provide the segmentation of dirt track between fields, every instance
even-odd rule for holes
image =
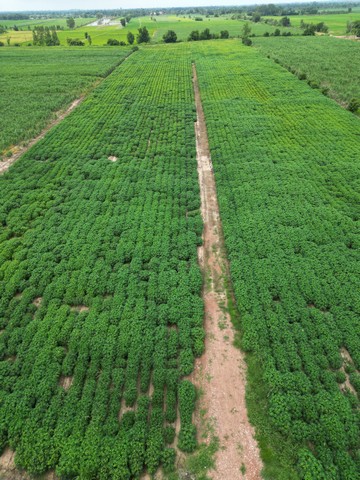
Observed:
[[[60,111],[56,113],[56,119],[52,121],[44,128],[40,134],[31,140],[29,142],[26,146],[17,146],[10,149],[13,153],[11,157],[6,160],[0,162],[0,174],[6,172],[13,163],[14,163],[26,152],[34,145],[43,138],[49,130],[59,123],[68,115],[83,101],[85,97],[83,96],[72,102],[70,106],[64,111]]]
[[[226,259],[215,182],[211,160],[205,120],[197,78],[196,66],[193,64],[193,76],[197,117],[195,126],[197,150],[198,171],[201,194],[201,211],[204,223],[203,244],[198,253],[199,260],[204,276],[205,331],[206,335],[204,355],[197,361],[192,379],[202,393],[197,410],[196,421],[200,433],[199,438],[205,434],[201,411],[206,410],[206,422],[214,426],[214,435],[219,438],[220,446],[215,456],[216,469],[208,473],[212,480],[256,480],[261,479],[262,464],[257,443],[254,438],[254,430],[249,421],[245,402],[246,366],[243,353],[233,345],[234,331],[227,308],[228,304],[226,291],[225,278],[229,278],[229,267]]]

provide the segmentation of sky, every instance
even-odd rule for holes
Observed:
[[[259,4],[263,3],[268,4],[270,0],[209,0],[0,0],[0,11],[13,11],[36,10],[56,10],[79,9],[131,8],[155,8],[179,6],[203,6],[216,5],[220,6],[229,5],[244,5]],[[284,3],[286,0],[282,0],[273,3]]]

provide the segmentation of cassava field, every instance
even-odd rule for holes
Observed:
[[[81,96],[82,102],[11,165],[0,179],[0,479],[47,478],[93,480],[174,479],[219,480],[359,480],[360,465],[360,295],[359,223],[360,219],[360,119],[345,108],[359,93],[358,45],[337,38],[265,38],[247,47],[238,39],[131,47],[0,48],[0,67],[6,80],[1,85],[0,149],[5,163],[16,145],[37,136],[59,110]],[[331,48],[338,64],[328,75],[320,65],[329,65]],[[231,363],[233,331],[241,356]],[[341,77],[341,65],[354,55],[353,68]]]

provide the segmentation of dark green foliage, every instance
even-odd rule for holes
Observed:
[[[108,39],[107,41],[107,45],[112,46],[118,46],[120,45],[120,41],[119,41],[115,39]]]
[[[129,45],[133,45],[134,41],[135,41],[135,37],[133,33],[129,31],[127,34],[127,40],[129,44]]]
[[[70,46],[85,46],[85,43],[81,40],[77,38],[73,39],[74,38],[67,38],[67,44]]]
[[[222,30],[220,33],[220,38],[223,39],[228,39],[230,35],[229,36],[229,31],[227,30]]]
[[[178,394],[179,408],[181,423],[181,429],[179,435],[179,440],[178,444],[179,448],[185,452],[193,452],[197,445],[196,438],[196,429],[192,422],[192,417],[195,407],[196,394],[194,385],[188,381],[182,381],[179,387]]]
[[[250,46],[252,45],[252,41],[251,39],[247,37],[243,37],[242,40],[242,44],[246,46]]]
[[[192,31],[189,36],[188,39],[188,41],[198,41],[200,37],[199,31],[197,29],[196,31]]]
[[[355,98],[351,99],[348,105],[347,109],[350,111],[355,113],[360,107],[360,100],[358,99],[353,99]]]
[[[148,30],[146,27],[142,27],[138,29],[137,42],[138,44],[151,42],[150,41],[150,35]]]
[[[60,45],[60,43],[55,27],[53,29],[46,27],[39,26],[34,28],[33,33],[33,45],[38,46],[56,46]]]
[[[177,39],[177,35],[176,34],[173,30],[169,30],[166,34],[163,35],[163,39],[165,43],[176,43]]]

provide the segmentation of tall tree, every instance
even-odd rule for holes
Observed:
[[[68,17],[70,18],[67,18],[66,22],[69,29],[74,29],[75,27],[75,21],[73,17]]]
[[[146,27],[143,27],[138,29],[137,42],[138,44],[143,43],[149,43],[150,41],[150,35]]]
[[[129,44],[132,45],[133,45],[135,38],[134,34],[133,33],[129,31],[127,35],[127,39]]]
[[[173,30],[169,30],[166,34],[163,35],[163,39],[165,43],[176,43],[177,39],[177,35]]]

